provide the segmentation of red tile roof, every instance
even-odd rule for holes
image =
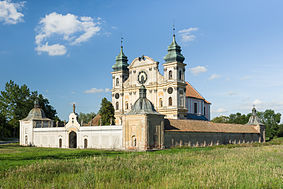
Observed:
[[[259,133],[254,126],[249,125],[235,124],[214,123],[209,121],[189,120],[188,120],[187,120],[165,119],[165,130],[168,131],[189,132],[212,132],[233,133]]]
[[[202,97],[199,93],[190,83],[186,82],[186,97],[194,98],[204,100],[206,103],[211,104],[211,103],[207,101],[204,97]]]

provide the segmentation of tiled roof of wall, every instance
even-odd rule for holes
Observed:
[[[255,128],[255,126],[248,125],[234,124],[215,123],[207,121],[191,120],[183,120],[169,119],[165,119],[165,123],[164,123],[166,132],[167,131],[173,131],[202,132],[212,132],[233,133],[259,133]]]

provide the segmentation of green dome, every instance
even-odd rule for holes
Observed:
[[[185,58],[181,53],[181,48],[177,43],[175,39],[175,35],[173,35],[173,40],[169,47],[168,48],[168,54],[164,57],[164,61],[165,59],[166,63],[173,62],[180,62],[184,63],[182,62],[186,59]]]
[[[155,109],[153,104],[146,98],[146,89],[144,85],[143,84],[139,90],[139,98],[134,104],[132,107],[131,111],[127,114],[129,115],[144,114],[159,114]]]
[[[33,119],[40,120],[48,120],[50,119],[46,118],[46,116],[44,112],[40,107],[38,101],[39,100],[35,100],[34,104],[34,108],[30,111],[27,117],[23,119],[24,121],[35,120]]]
[[[129,66],[127,62],[128,62],[127,56],[125,56],[125,54],[123,52],[123,46],[121,46],[121,48],[120,52],[118,56],[116,56],[116,62],[112,67],[112,68],[114,71],[118,71],[128,69],[128,65]]]

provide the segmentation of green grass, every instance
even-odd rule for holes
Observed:
[[[283,138],[278,138],[264,144],[249,144],[191,148],[177,148],[160,151],[148,152],[127,152],[95,150],[63,149],[42,148],[28,147],[21,147],[15,144],[4,145],[0,145],[0,188],[113,188],[283,188]]]

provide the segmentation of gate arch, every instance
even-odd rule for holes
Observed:
[[[77,136],[76,132],[72,131],[69,133],[69,148],[77,148]]]

